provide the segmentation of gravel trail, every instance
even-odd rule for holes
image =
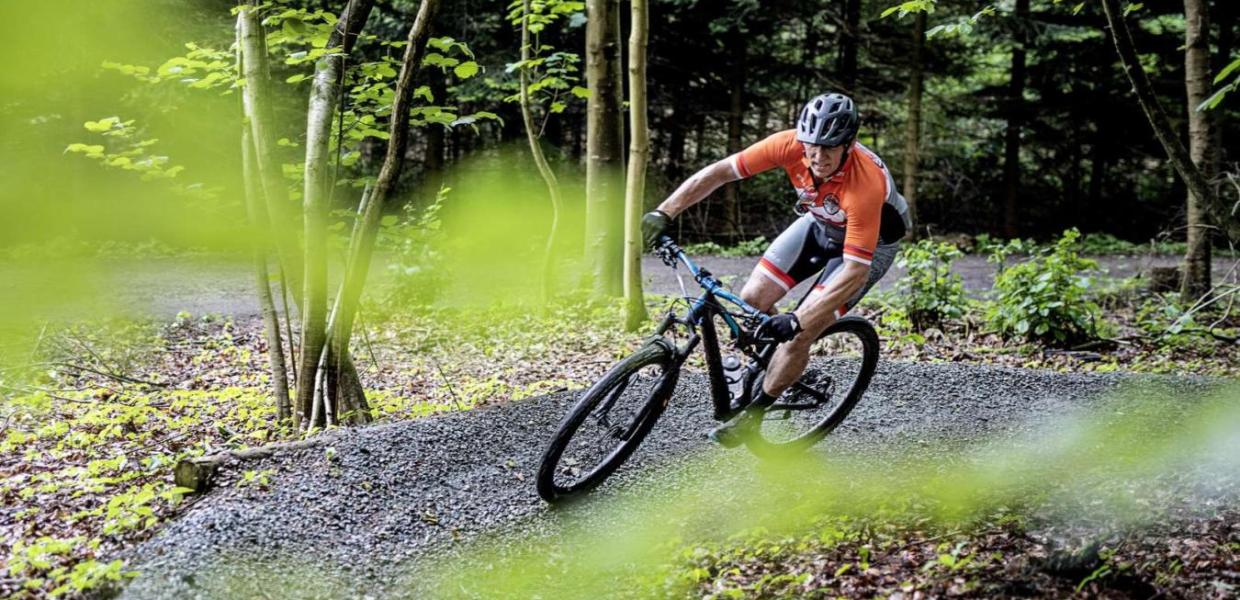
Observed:
[[[576,394],[564,393],[509,404],[344,432],[326,438],[321,447],[285,453],[242,468],[270,472],[270,488],[235,487],[236,468],[226,473],[219,487],[129,555],[131,567],[142,573],[123,593],[126,598],[223,597],[244,588],[251,597],[285,596],[271,572],[254,566],[254,560],[278,558],[314,570],[315,589],[301,588],[296,595],[318,597],[384,597],[409,595],[409,582],[400,578],[421,559],[482,533],[521,531],[526,535],[554,535],[559,517],[536,496],[532,481],[542,448]],[[1018,434],[1069,411],[1093,405],[1102,394],[1131,379],[1122,375],[1080,375],[1007,368],[945,364],[883,363],[866,397],[841,428],[814,451],[847,452],[926,440],[971,439]],[[643,492],[641,474],[665,470],[696,450],[746,461],[747,451],[713,449],[701,434],[711,426],[705,379],[702,375],[685,374],[667,412],[627,466],[596,492],[596,499]]]

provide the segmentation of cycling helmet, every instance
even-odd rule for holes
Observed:
[[[837,93],[828,93],[816,97],[807,103],[798,117],[796,137],[798,141],[830,147],[835,147],[849,143],[855,138],[859,127],[859,118],[854,102],[847,96]]]

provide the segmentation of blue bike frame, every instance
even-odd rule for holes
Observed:
[[[741,342],[742,348],[764,369],[775,346],[768,346],[760,352],[750,351],[749,345],[756,341],[746,336],[744,329],[732,315],[715,300],[722,299],[736,306],[747,317],[764,323],[770,317],[729,291],[707,270],[698,266],[668,236],[661,236],[656,244],[666,264],[674,268],[677,262],[685,265],[704,292],[692,302],[688,311],[681,319],[670,310],[654,334],[661,337],[673,324],[681,324],[689,328],[691,334],[684,345],[675,349],[677,366],[683,363],[699,342],[703,343],[716,419],[727,420],[748,403],[749,399],[746,392],[736,405],[732,403],[724,376],[719,342],[712,315],[717,314],[723,318],[734,338]]]

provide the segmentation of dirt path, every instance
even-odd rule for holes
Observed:
[[[297,597],[419,597],[420,581],[410,572],[440,550],[450,550],[482,534],[520,531],[523,540],[563,534],[564,512],[549,509],[535,494],[532,479],[544,444],[574,395],[564,393],[480,410],[368,428],[326,438],[322,447],[288,453],[243,467],[270,475],[270,489],[238,488],[225,476],[222,485],[131,555],[131,566],[142,573],[125,591],[126,598],[286,597],[285,585],[298,584]],[[858,453],[869,449],[948,438],[963,440],[1018,434],[1074,409],[1094,404],[1101,395],[1127,380],[1123,375],[1078,375],[983,366],[888,363],[881,366],[868,395],[845,424],[816,451]],[[648,492],[643,473],[664,472],[695,452],[740,461],[752,460],[744,450],[727,451],[710,446],[701,435],[710,425],[702,376],[686,375],[668,411],[631,462],[588,501]]]

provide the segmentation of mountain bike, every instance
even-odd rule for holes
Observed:
[[[614,365],[595,383],[587,389],[560,424],[543,455],[537,478],[537,492],[549,503],[576,497],[600,484],[628,459],[667,408],[686,360],[700,346],[703,351],[715,420],[727,421],[748,409],[755,424],[743,441],[760,458],[805,450],[820,441],[843,421],[865,392],[877,365],[880,341],[871,323],[859,317],[841,317],[821,335],[814,348],[824,344],[832,358],[812,366],[773,404],[763,407],[750,405],[778,343],[756,337],[754,332],[770,317],[727,290],[710,272],[694,263],[672,239],[665,235],[657,239],[654,250],[663,263],[675,270],[687,308],[681,315],[670,309],[654,332],[637,350]],[[678,267],[683,264],[703,291],[695,298],[686,293]],[[730,353],[726,356],[717,331],[720,325],[730,334]]]

